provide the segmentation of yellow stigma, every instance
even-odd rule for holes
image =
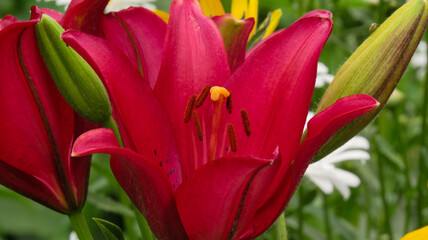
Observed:
[[[227,99],[230,95],[230,92],[226,89],[222,87],[214,86],[215,87],[211,87],[210,91],[211,95],[211,100],[215,102],[219,100],[220,98],[220,96],[222,96]]]

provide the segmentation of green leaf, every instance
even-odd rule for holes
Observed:
[[[97,218],[93,218],[93,219],[96,223],[102,232],[106,240],[124,240],[124,236],[122,230],[116,225],[112,223],[102,219]]]
[[[134,212],[129,208],[123,204],[105,196],[93,193],[92,193],[87,196],[87,201],[92,204],[99,209],[107,212],[116,213],[124,216],[131,217],[135,217]]]
[[[380,135],[378,135],[374,137],[374,140],[382,157],[385,157],[386,161],[387,159],[390,164],[391,162],[393,166],[402,171],[404,170],[404,161],[400,155],[396,153],[390,144],[385,138]]]

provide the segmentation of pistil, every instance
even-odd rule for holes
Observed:
[[[220,124],[221,118],[222,106],[224,102],[230,95],[230,94],[225,88],[219,87],[215,86],[217,87],[212,87],[210,90],[211,95],[211,99],[214,103],[214,111],[213,118],[212,131],[210,140],[209,151],[209,160],[214,160],[216,157],[216,153],[218,142]]]

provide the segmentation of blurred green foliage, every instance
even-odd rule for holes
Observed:
[[[407,232],[428,224],[428,201],[418,203],[417,199],[420,191],[417,187],[421,175],[426,183],[426,176],[422,171],[420,163],[421,156],[428,166],[428,153],[427,146],[421,146],[421,138],[426,137],[421,134],[423,100],[424,79],[418,79],[415,69],[409,66],[397,88],[404,94],[404,100],[392,105],[387,105],[380,115],[362,134],[370,140],[371,146],[370,154],[372,158],[364,165],[357,161],[341,163],[340,167],[354,173],[361,178],[361,186],[353,189],[350,199],[346,201],[336,191],[331,195],[325,195],[311,182],[305,179],[286,210],[286,217],[289,239],[344,239],[348,240],[385,239],[398,239]],[[369,34],[369,28],[374,23],[380,23],[405,1],[382,0],[374,1],[352,0],[259,0],[259,22],[273,9],[281,8],[283,12],[279,28],[285,28],[307,12],[314,9],[326,9],[333,13],[334,29],[321,55],[320,61],[326,64],[333,75],[356,48]],[[67,217],[51,211],[5,188],[0,186],[0,240],[67,239],[71,230]],[[138,236],[134,213],[128,205],[124,204],[127,200],[117,185],[106,161],[101,158],[93,160],[88,199],[84,212],[96,239],[103,239],[100,231],[89,217],[102,218],[121,226],[128,240]],[[55,6],[54,2],[40,2],[25,0],[0,0],[0,17],[10,14],[22,20],[28,19],[30,6],[36,4],[41,7],[48,7],[61,11],[65,9],[61,6]],[[315,90],[312,105],[314,109],[325,89]],[[158,9],[167,10],[171,0],[157,0]],[[273,239],[274,234],[271,229],[258,239]],[[230,0],[222,0],[227,11],[230,11]],[[418,222],[418,216],[422,216],[423,222]]]

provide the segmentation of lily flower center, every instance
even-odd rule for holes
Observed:
[[[194,165],[190,168],[196,169],[208,162],[228,155],[232,152],[236,152],[238,148],[237,141],[237,136],[233,124],[229,122],[229,118],[232,113],[233,108],[232,95],[226,88],[217,86],[212,87],[208,85],[196,96],[195,94],[191,96],[187,104],[184,116],[184,122],[191,125],[191,136],[193,144]],[[244,135],[249,136],[251,131],[249,118],[246,111],[242,108],[241,115]],[[204,103],[208,97],[209,93],[212,105]]]

